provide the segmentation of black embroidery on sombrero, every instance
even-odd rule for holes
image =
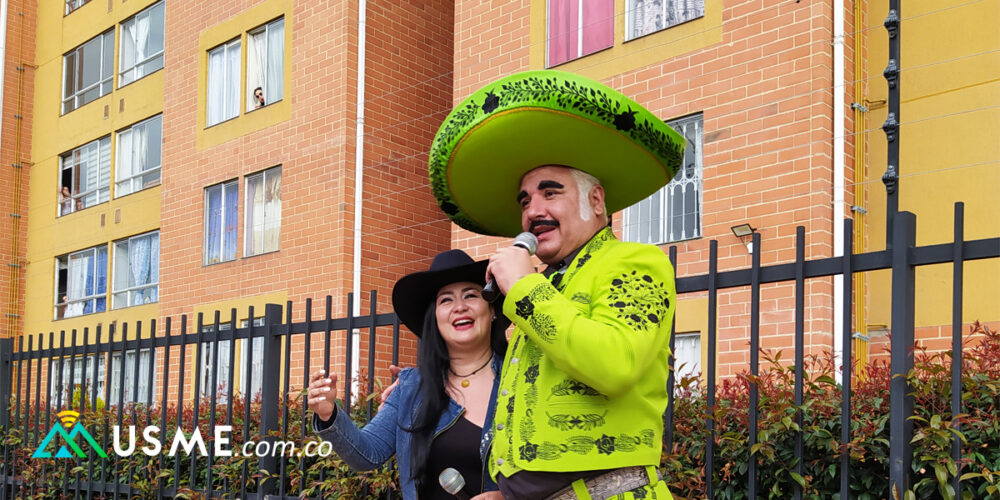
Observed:
[[[548,418],[548,425],[563,431],[567,431],[575,429],[586,431],[605,425],[605,418],[607,411],[602,414],[591,413],[581,414],[547,414]]]
[[[655,282],[651,276],[633,271],[611,281],[608,302],[610,306],[618,310],[618,317],[626,321],[633,329],[645,331],[650,326],[658,325],[664,318],[669,308],[669,295],[662,282]]]
[[[532,461],[537,458],[538,445],[530,442],[526,442],[525,444],[521,446],[519,450],[521,459],[528,462]]]
[[[620,131],[632,131],[635,127],[635,117],[636,111],[633,111],[629,106],[629,110],[615,115],[613,122],[615,127]]]
[[[606,398],[603,394],[584,383],[568,378],[551,388],[551,396],[583,395],[581,396],[598,396]]]
[[[492,92],[487,92],[484,102],[481,108],[484,113],[488,114],[496,110],[499,105],[499,98]]]

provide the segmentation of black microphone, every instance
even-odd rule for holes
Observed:
[[[466,483],[460,472],[453,468],[446,468],[439,474],[439,483],[443,490],[461,500],[470,500],[470,497],[463,489]]]
[[[534,255],[537,248],[538,242],[537,238],[533,233],[527,232],[523,232],[515,237],[512,246],[523,248],[528,252],[529,256]],[[482,291],[482,296],[487,302],[492,304],[500,297],[501,293],[492,277]]]

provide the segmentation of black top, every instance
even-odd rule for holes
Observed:
[[[425,476],[417,494],[420,500],[455,500],[455,496],[446,493],[439,483],[439,475],[445,469],[450,467],[456,469],[466,481],[465,492],[471,497],[482,492],[483,482],[483,464],[479,453],[482,428],[462,417],[458,417],[456,423],[432,440]]]

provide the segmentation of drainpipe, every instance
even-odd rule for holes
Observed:
[[[357,94],[355,164],[354,211],[353,267],[352,290],[354,298],[352,316],[360,315],[362,217],[364,138],[365,82],[366,22],[366,0],[359,0],[358,29]],[[354,375],[352,391],[357,394],[357,374],[359,370],[359,333],[356,328],[352,333],[352,363],[351,370]]]
[[[833,122],[832,126],[833,142],[833,214],[832,218],[834,239],[833,244],[834,257],[843,257],[845,202],[844,198],[845,188],[845,148],[846,144],[845,115],[844,111],[846,86],[845,75],[844,35],[845,31],[844,0],[834,0],[833,5]],[[834,275],[833,310],[833,339],[835,363],[841,366],[847,360],[843,359],[843,342],[841,333],[843,329],[843,310],[845,306],[843,299],[843,275]],[[836,371],[837,382],[841,381],[842,371]]]

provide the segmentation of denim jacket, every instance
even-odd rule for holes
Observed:
[[[404,500],[417,499],[416,483],[411,476],[411,433],[405,430],[412,427],[416,414],[419,398],[420,375],[416,369],[408,368],[399,373],[399,386],[395,388],[386,400],[384,406],[366,426],[359,430],[347,413],[339,406],[334,419],[325,429],[314,414],[313,427],[323,439],[331,443],[334,451],[354,470],[369,470],[379,467],[396,454],[401,487]],[[484,491],[498,490],[496,484],[489,476],[486,466],[492,440],[492,424],[498,387],[500,379],[500,368],[503,360],[501,355],[494,354],[491,365],[494,373],[494,379],[480,443],[480,453],[484,468],[481,478],[464,478],[472,490],[477,490],[481,483]],[[441,416],[435,430],[435,437],[453,425],[463,414],[465,409],[453,400],[449,400],[448,406]]]

